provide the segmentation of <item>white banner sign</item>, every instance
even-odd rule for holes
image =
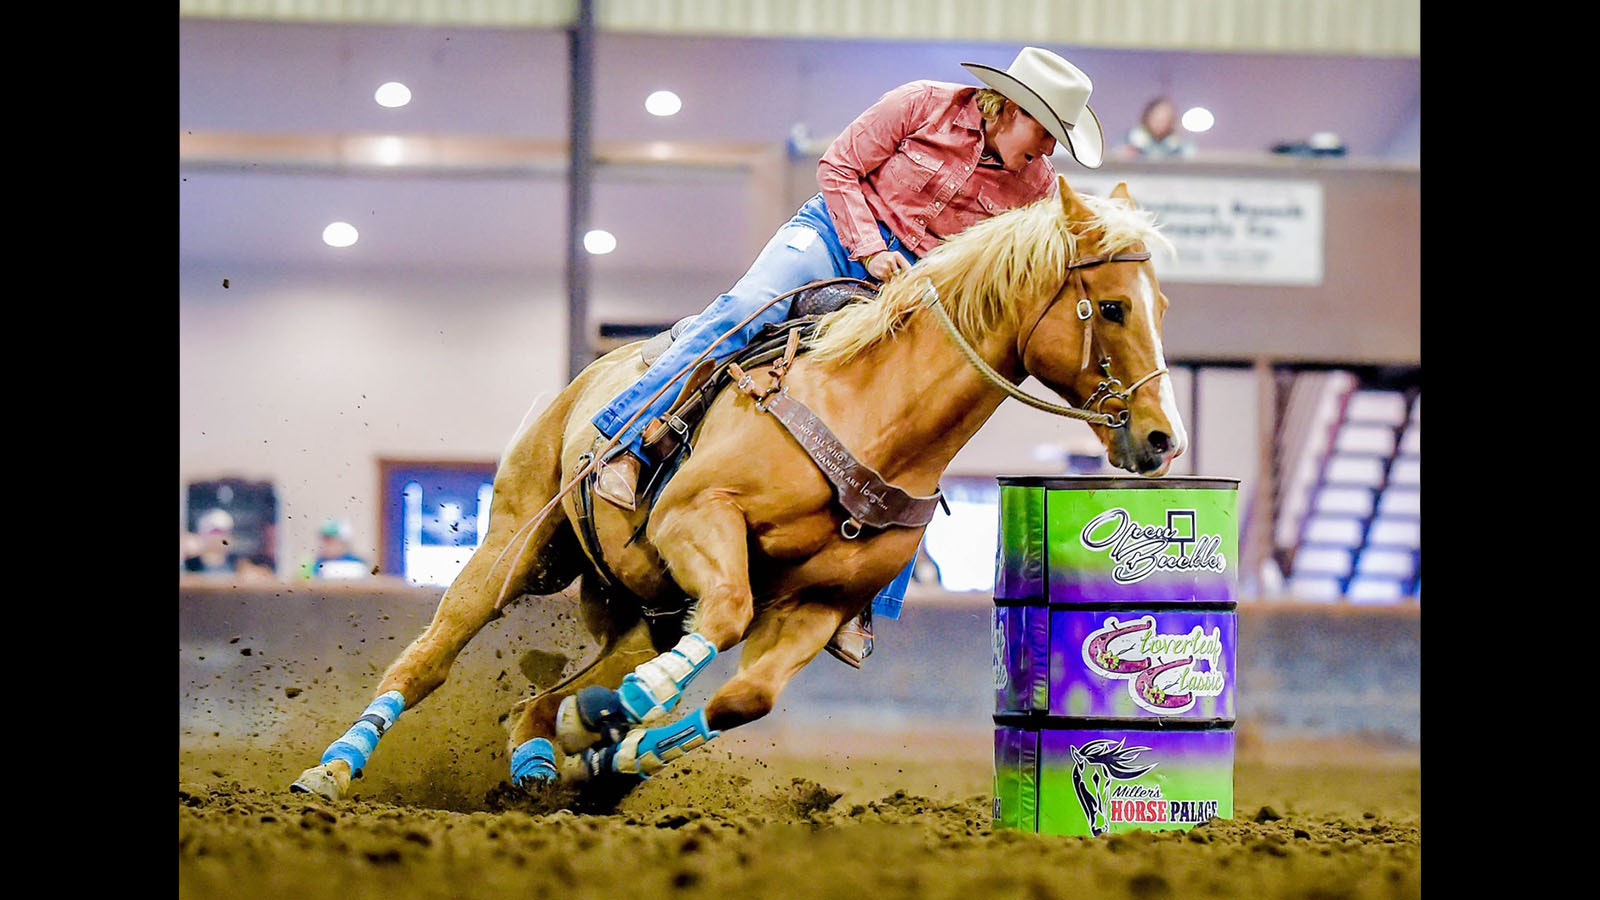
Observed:
[[[1320,285],[1323,277],[1323,185],[1315,181],[1181,177],[1132,173],[1124,178],[1070,173],[1067,177],[1074,190],[1105,196],[1123,179],[1138,206],[1155,211],[1160,228],[1177,250],[1176,258],[1152,247],[1157,275],[1164,282],[1302,285]]]

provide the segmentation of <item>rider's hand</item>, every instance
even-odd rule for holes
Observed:
[[[881,251],[869,258],[866,266],[868,273],[881,282],[887,282],[909,267],[905,259],[900,253],[890,250]]]

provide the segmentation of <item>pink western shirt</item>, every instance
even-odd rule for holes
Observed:
[[[984,145],[981,114],[975,101],[978,87],[920,79],[889,91],[851,123],[832,143],[819,162],[817,179],[841,241],[852,259],[863,260],[887,248],[876,223],[881,220],[908,250],[920,258],[946,238],[992,216],[1055,194],[1056,173],[1048,157],[1039,156],[1018,174],[979,164]]]

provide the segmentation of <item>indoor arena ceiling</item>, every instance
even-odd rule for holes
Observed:
[[[1272,144],[1331,130],[1343,139],[1353,161],[1415,164],[1420,105],[1420,0],[878,0],[595,0],[589,131],[594,160],[589,219],[618,236],[617,252],[593,259],[597,271],[738,271],[807,184],[811,163],[825,141],[886,89],[916,77],[973,82],[959,62],[978,61],[1004,68],[1023,43],[1055,48],[1090,73],[1108,144],[1114,143],[1156,92],[1212,109],[1220,124],[1196,140],[1204,157],[1262,156]],[[576,0],[415,0],[181,0],[179,28],[180,261],[185,265],[359,266],[559,273],[565,265],[572,59],[570,31]],[[337,254],[319,240],[323,225],[340,218],[362,230],[354,253]],[[683,111],[665,120],[644,112],[644,96],[666,87],[683,97]],[[373,103],[373,90],[386,81],[404,81],[414,94],[410,105],[392,110]],[[1056,157],[1069,180],[1074,164]]]
[[[1341,54],[1408,57],[1420,55],[1420,0],[877,0],[868,4],[858,0],[592,0],[587,5],[595,27],[601,31],[751,38],[947,41],[1037,43],[1043,35],[1071,35],[1074,46],[1199,52]],[[577,0],[245,0],[179,0],[180,16],[306,23],[561,29],[573,24],[582,8]]]

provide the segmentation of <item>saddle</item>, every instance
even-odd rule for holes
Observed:
[[[689,454],[691,434],[718,393],[731,384],[755,398],[759,409],[776,417],[809,454],[835,488],[837,499],[850,515],[841,529],[846,539],[854,539],[866,528],[925,525],[939,506],[950,512],[941,491],[930,497],[915,497],[884,481],[878,473],[857,461],[820,419],[781,386],[781,380],[805,336],[809,335],[823,316],[850,303],[877,299],[876,286],[854,278],[836,278],[809,284],[798,293],[785,320],[764,326],[750,343],[721,364],[706,359],[690,374],[670,410],[647,425],[642,444],[655,463],[638,496],[648,511],[663,487]],[[604,561],[593,522],[593,485],[596,475],[593,471],[579,483],[578,539],[590,549],[598,577],[608,594],[626,591]],[[640,603],[640,608],[660,646],[667,646],[689,610],[689,599],[681,594],[654,604]],[[679,320],[671,329],[647,340],[640,352],[646,365],[653,364],[671,345],[672,341],[694,320],[693,316]],[[746,370],[752,370],[773,362],[773,384],[765,390],[755,388]],[[649,512],[630,538],[631,542],[644,534]],[[585,453],[580,466],[592,457]]]
[[[809,333],[821,317],[850,303],[876,299],[879,291],[875,285],[858,279],[842,277],[815,282],[802,289],[791,303],[789,316],[785,320],[764,326],[747,347],[720,364],[708,359],[687,376],[679,395],[667,412],[648,423],[643,433],[642,446],[658,465],[676,456],[719,391],[734,379],[731,372],[761,366],[781,357],[786,351],[790,332],[798,330],[802,338]],[[649,339],[640,350],[645,366],[652,365],[697,316],[688,316],[678,321],[672,328]]]
[[[931,520],[937,507],[946,506],[942,492],[924,498],[912,495],[889,483],[876,471],[859,461],[818,416],[803,403],[791,396],[782,381],[799,350],[802,337],[811,333],[821,316],[852,302],[875,299],[878,293],[872,285],[855,279],[843,278],[814,283],[797,296],[788,319],[764,327],[747,347],[722,364],[701,363],[667,413],[645,427],[643,448],[657,463],[641,494],[650,503],[687,453],[690,435],[717,394],[730,383],[753,399],[758,410],[773,416],[808,454],[834,488],[837,501],[849,515],[840,528],[847,540],[857,538],[864,530],[923,526]],[[748,371],[770,364],[769,383],[765,388],[757,386]]]
[[[732,371],[761,366],[793,352],[789,345],[810,332],[821,317],[852,302],[876,299],[878,291],[873,284],[853,278],[838,278],[810,283],[795,296],[787,319],[764,326],[749,344],[720,365],[706,359],[689,376],[669,412],[650,422],[644,433],[644,448],[654,461],[648,482],[640,487],[640,500],[647,509],[653,506],[657,495],[688,453],[688,438],[719,391],[733,381]],[[604,560],[593,521],[593,484],[597,474],[592,472],[578,484],[579,514],[577,524],[578,539],[590,549],[597,577],[608,595],[628,593]],[[680,593],[652,604],[635,597],[658,647],[671,646],[689,609],[689,599]],[[645,342],[640,352],[646,366],[653,364],[696,317],[690,315]],[[642,536],[646,523],[641,522],[629,542]],[[581,467],[591,458],[593,450],[579,459]]]

